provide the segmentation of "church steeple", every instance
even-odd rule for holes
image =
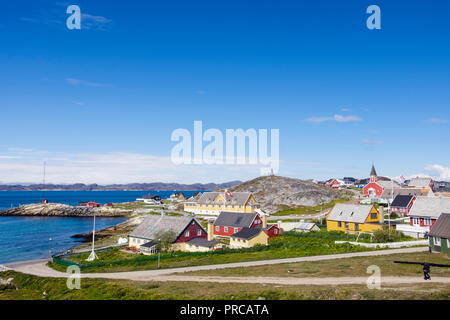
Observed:
[[[376,181],[377,174],[375,168],[373,164],[372,167],[370,175],[370,182],[372,182],[372,183]]]
[[[374,176],[376,177],[377,175],[374,165],[372,165],[372,167],[370,175],[371,177]]]

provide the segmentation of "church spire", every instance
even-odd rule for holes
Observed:
[[[375,176],[376,178],[377,174],[374,166],[373,164],[372,167],[371,171],[370,176]]]

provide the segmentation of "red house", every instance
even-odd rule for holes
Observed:
[[[410,226],[421,227],[431,230],[434,225],[436,221],[443,212],[450,212],[450,198],[446,197],[417,197],[412,206],[410,210],[408,215],[410,218]]]
[[[79,201],[78,206],[83,207],[92,207],[96,208],[97,207],[101,207],[102,205],[98,203],[91,201],[89,202],[80,202]]]
[[[215,236],[229,237],[245,228],[262,228],[270,237],[274,237],[279,235],[279,229],[277,225],[273,224],[268,225],[267,222],[266,217],[261,218],[259,214],[255,213],[229,212],[221,212],[218,217],[215,221],[213,227],[214,227],[213,231]]]
[[[396,214],[401,216],[405,216],[409,215],[410,210],[413,204],[416,197],[412,195],[397,195],[391,204],[390,209],[390,213],[396,213]]]
[[[141,246],[147,243],[151,243],[154,245],[157,243],[158,239],[157,240],[158,233],[163,232],[171,231],[175,232],[176,236],[174,244],[187,242],[195,238],[207,238],[207,232],[195,218],[189,217],[159,216],[161,215],[148,215],[140,225],[128,236],[129,240],[129,247],[134,247],[139,249]]]

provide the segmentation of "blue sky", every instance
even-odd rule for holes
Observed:
[[[190,182],[219,182],[257,177],[260,169],[247,166],[173,165],[169,157],[175,143],[170,140],[171,133],[179,127],[193,131],[193,120],[201,120],[205,129],[280,129],[280,174],[293,177],[322,179],[345,176],[366,177],[374,161],[379,174],[390,176],[426,174],[450,180],[450,149],[446,140],[450,132],[450,27],[448,23],[449,1],[434,1],[432,6],[426,1],[90,1],[59,2],[36,0],[3,3],[0,7],[0,105],[2,124],[0,128],[0,182],[39,182],[42,178],[42,162],[47,161],[48,180],[54,182],[95,182],[100,183],[157,181]],[[66,7],[71,4],[79,5],[82,13],[82,30],[66,29]],[[366,9],[371,3],[381,7],[381,30],[368,30]]]

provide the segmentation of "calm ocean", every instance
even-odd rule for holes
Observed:
[[[93,218],[59,217],[0,217],[0,264],[34,259],[47,258],[52,253],[63,251],[80,244],[79,240],[71,238],[72,235],[92,231]],[[168,198],[174,191],[149,192],[143,191],[46,191],[43,196],[53,203],[61,203],[75,206],[80,201],[93,201],[104,204],[109,203],[117,203],[133,201],[149,193],[159,195],[163,198]],[[42,202],[42,191],[0,191],[0,210],[26,204]],[[96,231],[126,221],[124,218],[110,218],[98,217],[96,221]],[[194,192],[182,191],[187,197],[191,196]]]

